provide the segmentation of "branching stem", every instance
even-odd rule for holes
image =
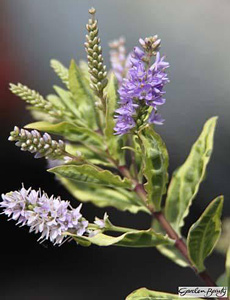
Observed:
[[[207,271],[200,272],[195,268],[190,260],[188,255],[188,251],[186,243],[178,235],[171,225],[167,220],[164,215],[163,212],[159,211],[156,212],[152,207],[150,207],[147,201],[147,194],[144,188],[143,184],[138,183],[138,181],[132,177],[132,176],[129,170],[125,165],[121,166],[119,164],[116,160],[113,159],[109,152],[110,151],[107,151],[107,155],[110,160],[117,168],[123,176],[128,178],[132,180],[135,186],[134,190],[136,193],[141,199],[145,205],[149,210],[154,218],[158,221],[161,226],[165,231],[168,235],[169,237],[175,241],[175,246],[186,260],[187,260],[190,266],[199,278],[208,286],[216,286],[216,284],[212,279]]]
[[[153,217],[158,221],[161,226],[165,231],[171,239],[175,240],[175,246],[185,258],[187,260],[191,267],[200,279],[208,286],[216,286],[215,282],[212,280],[210,276],[206,270],[200,273],[198,271],[193,265],[189,259],[187,247],[185,243],[178,235],[167,220],[166,219],[163,213],[164,212],[158,211],[160,212],[155,212],[153,209],[148,206],[146,198],[146,192],[143,185],[138,183],[137,184],[134,190],[137,194],[140,197],[151,212]],[[129,170],[124,166],[120,167],[119,168],[120,172],[125,176],[129,178],[131,177]]]

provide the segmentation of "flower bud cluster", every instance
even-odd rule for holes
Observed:
[[[51,159],[57,159],[66,155],[67,154],[65,150],[65,143],[61,140],[58,141],[52,140],[51,136],[47,133],[45,133],[42,137],[41,135],[38,131],[34,130],[33,129],[30,133],[28,130],[23,129],[19,129],[19,128],[15,126],[13,131],[10,134],[9,141],[16,141],[16,146],[21,147],[22,152],[23,151],[28,151],[32,153],[36,153],[34,158],[38,158],[45,157]]]
[[[71,117],[72,113],[63,110],[63,108],[57,107],[52,103],[44,99],[39,93],[34,90],[29,89],[28,87],[19,83],[17,85],[13,84],[10,84],[10,89],[12,93],[18,96],[23,100],[24,100],[29,104],[38,109],[58,119],[65,117],[63,116]]]
[[[2,194],[2,202],[0,202],[0,206],[8,217],[16,221],[22,226],[26,225],[30,227],[30,232],[41,233],[39,240],[50,240],[52,243],[60,245],[64,240],[68,239],[68,232],[76,235],[81,236],[86,232],[88,225],[88,221],[83,218],[80,212],[81,206],[80,204],[75,210],[70,205],[68,201],[61,200],[60,197],[56,198],[52,196],[48,197],[44,192],[32,190],[30,187],[27,191],[23,186],[19,191],[14,191],[6,194]]]
[[[159,40],[157,35],[154,36],[146,37],[144,40],[140,38],[139,41],[139,42],[145,51],[145,52],[155,56],[159,50],[161,42],[160,38]]]
[[[110,55],[111,66],[119,84],[120,85],[121,85],[123,78],[126,77],[127,72],[131,66],[130,57],[131,54],[127,55],[126,56],[125,40],[122,36],[117,40],[113,40],[113,41],[109,43],[109,47],[111,48]]]
[[[100,37],[99,39],[98,34],[99,28],[98,30],[97,20],[94,19],[95,12],[96,12],[94,8],[90,8],[89,12],[92,16],[92,17],[89,21],[86,27],[88,31],[88,35],[86,35],[86,40],[85,47],[87,54],[89,71],[90,75],[90,81],[91,81],[90,85],[93,90],[98,97],[103,98],[103,91],[106,86],[108,82],[107,77],[106,67],[103,62],[102,51],[102,49],[100,45]]]

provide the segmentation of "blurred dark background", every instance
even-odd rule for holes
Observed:
[[[230,167],[229,151],[230,147],[230,83],[230,62],[229,58],[230,48],[230,2],[226,0],[165,1],[147,0],[92,1],[80,0],[4,0],[0,0],[0,60],[1,168],[1,193],[20,188],[22,181],[26,187],[42,188],[49,194],[61,195],[65,199],[71,199],[70,195],[45,170],[46,164],[44,160],[36,160],[28,153],[23,153],[6,139],[14,125],[22,126],[32,120],[25,108],[25,103],[8,92],[8,82],[21,82],[45,95],[52,92],[52,85],[60,82],[48,65],[51,58],[60,59],[67,67],[71,58],[85,59],[84,45],[85,25],[88,19],[88,9],[93,5],[97,8],[102,44],[107,65],[109,65],[107,42],[122,35],[127,38],[127,47],[129,51],[137,44],[140,37],[158,34],[162,40],[162,53],[166,54],[171,66],[169,71],[171,82],[167,87],[167,104],[160,110],[167,121],[159,130],[168,147],[170,156],[170,173],[183,162],[206,120],[213,115],[219,116],[214,153],[208,169],[208,176],[203,184],[191,210],[190,217],[186,219],[185,232],[198,217],[210,201],[219,194],[225,194],[224,216],[229,215],[230,205],[229,171]],[[60,299],[93,299],[118,300],[122,299],[133,290],[143,286],[153,289],[177,293],[177,286],[192,286],[201,284],[191,270],[178,267],[154,249],[103,248],[95,247],[84,248],[73,243],[65,244],[61,247],[54,247],[50,244],[40,244],[36,242],[37,237],[28,233],[27,228],[16,228],[14,222],[7,222],[5,216],[0,216],[1,242],[0,299],[23,299],[27,300]],[[143,229],[148,228],[150,221],[149,217],[143,214],[134,215],[119,212],[114,209],[99,209],[90,204],[85,204],[83,210],[84,215],[92,220],[94,215],[101,216],[107,210],[113,223]],[[215,279],[224,271],[224,257],[215,253],[207,262],[210,271]]]

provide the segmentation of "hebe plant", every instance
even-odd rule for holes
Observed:
[[[14,128],[10,135],[9,141],[13,141],[24,151],[34,152],[36,158],[45,157],[54,166],[47,171],[53,173],[69,192],[80,202],[90,202],[99,207],[112,206],[119,210],[135,214],[141,211],[153,216],[153,221],[148,230],[140,230],[116,226],[111,223],[106,213],[103,219],[95,218],[94,224],[89,222],[80,214],[81,205],[74,209],[69,203],[58,198],[50,197],[43,192],[25,188],[2,195],[1,207],[6,215],[20,224],[29,226],[31,231],[41,234],[40,240],[48,239],[55,244],[61,244],[70,239],[80,245],[87,246],[94,244],[100,246],[141,247],[155,247],[164,255],[182,267],[191,267],[207,286],[216,286],[207,271],[204,261],[212,252],[221,234],[221,216],[223,204],[223,197],[219,196],[210,203],[203,213],[191,227],[186,238],[181,232],[190,207],[206,174],[206,169],[212,153],[214,134],[217,118],[213,117],[206,122],[202,131],[184,164],[175,171],[168,186],[168,153],[164,142],[155,130],[155,125],[161,125],[164,121],[158,112],[159,107],[165,103],[164,94],[164,85],[169,82],[166,70],[169,66],[164,57],[160,57],[159,49],[161,41],[155,36],[139,40],[141,47],[135,47],[132,53],[126,54],[123,38],[110,43],[112,69],[108,74],[104,65],[97,21],[95,17],[95,8],[88,10],[91,16],[86,27],[88,32],[85,45],[88,63],[81,61],[78,66],[73,59],[68,69],[56,60],[51,60],[51,65],[66,87],[54,87],[56,94],[49,95],[45,98],[38,93],[21,84],[10,84],[10,90],[26,102],[34,118],[39,121],[25,126],[26,129]],[[129,295],[126,299],[177,299],[179,296],[142,288]],[[227,251],[225,283],[230,283],[230,250]],[[64,141],[55,141],[49,134],[63,136]],[[164,207],[161,199],[166,193],[166,197]],[[45,132],[42,136],[38,131]],[[115,236],[111,232],[118,232]]]

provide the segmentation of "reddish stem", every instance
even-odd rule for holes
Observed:
[[[150,208],[147,202],[147,195],[143,185],[135,182],[135,180],[132,182],[136,183],[136,185],[134,189],[134,190],[139,196],[143,201],[148,208],[159,223],[171,239],[175,240],[175,246],[185,258],[187,260],[191,267],[197,275],[198,277],[202,279],[204,283],[208,286],[216,286],[215,282],[213,281],[207,271],[204,271],[200,273],[198,271],[193,265],[189,259],[187,247],[185,243],[178,235],[171,225],[167,220],[164,215],[161,211],[157,212],[155,212],[153,208]],[[131,178],[130,174],[128,170],[125,166],[120,166],[122,167],[119,167],[120,172],[125,176],[129,178]]]

